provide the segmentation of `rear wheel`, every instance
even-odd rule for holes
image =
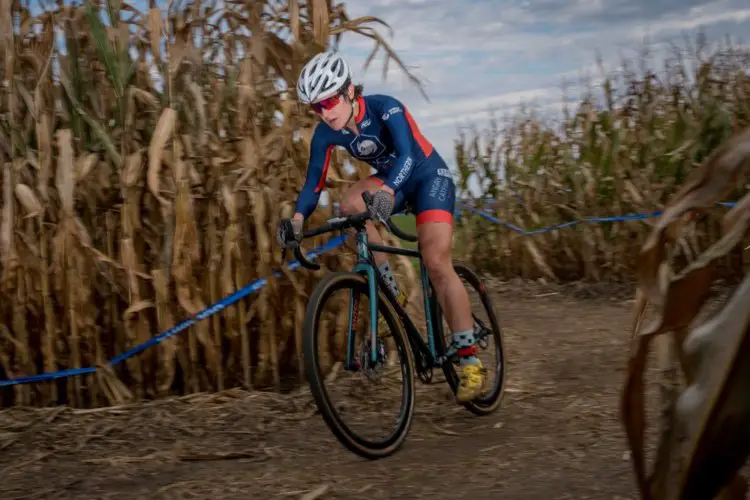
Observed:
[[[371,336],[370,320],[369,285],[365,276],[352,272],[335,272],[324,277],[316,287],[307,306],[304,325],[304,359],[308,384],[324,420],[335,436],[347,449],[364,458],[377,459],[391,455],[402,446],[412,423],[414,411],[414,362],[403,330],[392,307],[382,292],[378,291],[378,313],[392,335],[390,342],[383,340],[383,332],[378,331],[378,359],[373,361],[370,355]],[[384,412],[389,403],[399,403],[398,414],[391,430],[382,438],[364,437],[364,432],[385,420]],[[387,386],[378,395],[366,396],[366,390],[355,389],[342,379],[353,374],[354,383],[362,381],[385,380]],[[349,410],[354,421],[361,420],[369,411],[377,414],[372,424],[367,424],[361,433],[343,420]],[[343,393],[350,401],[336,405],[331,395],[336,393]],[[351,366],[347,366],[347,351],[354,355]],[[361,342],[356,341],[357,332],[363,333]],[[343,292],[341,300],[333,296],[338,292]],[[333,313],[326,312],[325,307],[333,307]],[[400,397],[392,394],[400,388]],[[391,360],[396,354],[399,358],[398,362]],[[321,343],[326,347],[322,351],[318,348]]]
[[[482,395],[463,405],[470,411],[478,415],[487,415],[493,413],[499,406],[503,397],[507,370],[504,353],[504,343],[503,334],[486,288],[478,275],[466,264],[454,261],[454,269],[465,285],[469,294],[475,328],[478,332],[477,344],[479,348],[478,356],[489,373]],[[439,355],[445,355],[449,346],[451,333],[436,299],[433,301],[436,321],[432,324],[436,327],[436,348]],[[457,363],[455,359],[444,364],[443,369],[448,382],[455,394],[459,382],[459,376],[456,369]],[[487,357],[492,357],[494,361],[488,362]],[[492,382],[493,368],[495,376]]]

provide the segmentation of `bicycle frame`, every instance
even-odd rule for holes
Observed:
[[[330,218],[325,225],[304,233],[302,239],[332,231],[354,228],[356,232],[357,261],[352,271],[364,275],[369,285],[371,325],[370,363],[376,363],[379,355],[377,342],[378,308],[378,289],[382,290],[387,299],[393,307],[405,328],[406,334],[415,357],[417,372],[424,381],[429,381],[428,370],[441,366],[453,356],[443,342],[443,333],[442,322],[436,320],[440,317],[440,309],[420,249],[413,250],[369,243],[365,223],[372,218],[369,210],[352,216]],[[420,283],[423,294],[427,332],[427,342],[424,341],[419,330],[387,286],[372,256],[372,251],[418,258],[420,263]],[[355,298],[351,297],[349,313],[349,325],[345,370],[357,370],[358,366],[353,362],[355,354],[353,326],[356,322],[355,311],[357,311]],[[391,232],[401,239],[417,243],[418,237],[402,232],[390,219],[384,222]],[[294,253],[301,265],[313,270],[321,269],[319,265],[309,261],[302,253],[298,244],[293,244]],[[372,196],[367,192],[363,192],[362,196],[367,207],[371,204]],[[438,356],[437,340],[440,336],[441,347],[447,351]],[[292,234],[291,223],[286,221],[285,234]]]
[[[437,322],[439,308],[421,251],[369,243],[365,228],[358,228],[356,234],[357,256],[358,260],[353,269],[354,272],[365,275],[369,285],[371,331],[370,362],[374,364],[378,359],[378,313],[378,289],[381,289],[401,320],[413,351],[418,372],[425,373],[432,368],[441,367],[447,358],[446,356],[438,356],[435,341],[436,335],[442,335],[442,324]],[[379,252],[417,258],[420,264],[420,283],[423,296],[427,334],[427,342],[425,342],[419,330],[388,287],[374,261],[372,252]],[[346,370],[357,369],[357,365],[353,362],[355,354],[354,338],[355,334],[353,326],[357,322],[354,316],[358,300],[352,295],[350,305]]]

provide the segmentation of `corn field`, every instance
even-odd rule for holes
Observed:
[[[39,14],[18,2],[0,0],[3,58],[0,201],[0,379],[96,365],[97,373],[1,390],[2,405],[65,403],[81,407],[233,387],[285,389],[301,378],[301,324],[307,297],[323,271],[351,267],[351,251],[320,256],[322,271],[283,272],[281,280],[271,274],[283,265],[275,234],[280,217],[289,216],[303,180],[315,117],[297,104],[293,87],[303,63],[350,31],[373,40],[374,46],[418,84],[374,26],[385,24],[373,17],[350,19],[343,5],[323,1],[173,2],[167,12],[153,5],[144,12],[123,1],[87,1],[80,5],[52,4]],[[747,124],[749,82],[739,60],[745,53],[716,54],[693,71],[697,83],[689,85],[686,65],[669,67],[669,80],[623,74],[624,97],[615,96],[615,79],[604,80],[608,107],[598,111],[588,99],[557,133],[525,115],[507,128],[503,143],[495,129],[488,145],[461,137],[456,150],[463,190],[473,174],[499,202],[498,216],[522,226],[544,225],[575,217],[641,211],[660,206],[693,167],[735,129]],[[528,238],[467,216],[461,226],[462,252],[480,267],[506,275],[620,280],[634,274],[634,257],[650,226],[642,221],[576,228]],[[109,367],[106,362],[251,282],[264,277],[269,284],[238,303],[122,363]],[[344,153],[335,152],[328,177],[328,194],[335,200],[348,185],[369,174],[369,166],[357,163],[353,175],[344,170]],[[493,169],[503,162],[513,190],[525,201],[523,207],[504,199]],[[395,260],[398,282],[412,292],[417,281],[410,261]],[[320,207],[309,221],[314,226],[330,215],[330,208]],[[694,237],[711,239],[712,226],[705,226]],[[736,254],[727,264],[731,272],[743,263]],[[324,235],[310,242],[308,249],[327,241]]]
[[[283,389],[301,373],[301,323],[306,300],[321,272],[285,272],[281,280],[271,274],[283,264],[275,233],[281,216],[292,216],[294,200],[304,180],[309,143],[316,118],[297,104],[294,84],[303,63],[348,31],[370,38],[389,61],[402,62],[370,24],[381,22],[375,18],[349,19],[343,6],[322,2],[195,2],[162,10],[152,5],[145,13],[120,0],[56,6],[35,15],[18,1],[2,0],[0,11],[4,53],[2,101],[2,218],[0,222],[1,331],[0,378],[6,378],[97,365],[97,373],[2,390],[2,405],[66,403],[78,407],[232,387]],[[270,282],[248,298],[123,363],[109,367],[106,362],[261,277]],[[330,168],[328,190],[335,199],[343,188],[370,172],[363,167],[348,176],[338,155]],[[351,267],[351,253],[341,252],[320,258],[327,268]],[[406,259],[395,268],[405,286],[414,278],[414,271]],[[310,221],[320,224],[331,212],[321,207]],[[310,240],[308,249],[323,243],[332,235]]]
[[[600,84],[588,84],[582,100],[573,107],[566,103],[559,123],[544,123],[532,110],[522,110],[503,123],[496,118],[487,130],[461,135],[455,143],[460,190],[464,198],[498,218],[530,231],[579,219],[660,211],[688,177],[720,144],[750,124],[750,51],[746,48],[722,47],[710,50],[700,37],[695,44],[688,41],[685,48],[674,47],[659,72],[648,56],[637,62],[623,60],[619,71],[605,72],[601,65]],[[476,266],[506,277],[543,278],[547,280],[573,280],[630,282],[635,279],[636,257],[640,247],[655,223],[656,218],[609,223],[578,224],[561,230],[525,236],[463,210],[458,238],[462,256]],[[728,208],[716,207],[694,220],[683,243],[687,255],[695,255],[720,236],[719,220]],[[747,261],[746,243],[722,259],[719,271],[725,277],[739,276]],[[746,193],[748,178],[744,175],[722,201],[735,201]],[[470,181],[481,185],[482,196],[473,198],[468,191]],[[505,184],[498,173],[505,170]]]

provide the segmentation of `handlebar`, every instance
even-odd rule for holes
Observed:
[[[365,190],[362,195],[367,210],[353,215],[330,218],[326,224],[302,233],[302,240],[328,232],[347,229],[351,227],[362,227],[366,221],[372,219],[372,215],[369,209],[372,203],[372,195]],[[389,230],[399,238],[408,241],[413,242],[417,242],[417,236],[405,232],[399,229],[390,218],[384,222]],[[316,270],[320,269],[320,265],[309,260],[305,257],[300,248],[299,244],[295,244],[293,250],[295,257],[301,265],[312,270]],[[292,233],[291,221],[286,221],[287,226],[286,229],[288,235]]]

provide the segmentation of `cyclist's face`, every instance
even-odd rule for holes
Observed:
[[[342,93],[337,95],[313,104],[313,109],[321,118],[325,123],[335,130],[340,130],[346,126],[348,120],[352,115],[352,104],[351,99],[345,99]],[[351,95],[353,89],[347,89]]]

